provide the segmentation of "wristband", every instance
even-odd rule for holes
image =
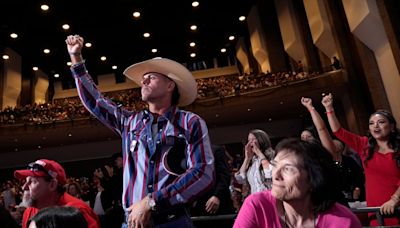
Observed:
[[[312,107],[307,110],[310,112],[314,110],[316,109],[313,107]]]
[[[82,54],[79,52],[69,52],[68,51],[69,55],[79,56]]]
[[[329,111],[324,112],[328,115],[330,115],[334,113],[334,110],[333,109]]]

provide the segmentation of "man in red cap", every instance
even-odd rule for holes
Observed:
[[[58,163],[52,160],[40,159],[28,165],[27,169],[21,170],[17,170],[14,172],[14,176],[19,179],[25,179],[26,183],[22,187],[24,191],[29,191],[30,198],[28,199],[26,203],[28,207],[23,214],[23,228],[27,227],[28,220],[36,214],[40,209],[52,206],[68,206],[77,208],[81,211],[88,223],[88,228],[96,228],[100,227],[98,217],[89,206],[82,201],[66,193],[63,186],[66,184],[66,175],[62,166]]]

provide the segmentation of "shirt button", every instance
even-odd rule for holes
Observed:
[[[158,144],[160,144],[160,141],[155,142]]]
[[[154,161],[152,160],[149,162],[152,164],[154,164]]]
[[[159,132],[162,132],[162,129],[160,129]]]
[[[148,188],[152,188],[152,185],[148,185]]]

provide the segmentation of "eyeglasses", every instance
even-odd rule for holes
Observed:
[[[40,171],[45,173],[50,177],[55,179],[57,174],[44,168],[43,166],[37,163],[33,162],[29,164],[28,163],[28,168],[26,169],[28,169],[35,172]]]

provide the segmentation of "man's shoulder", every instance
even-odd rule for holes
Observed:
[[[64,193],[60,199],[58,205],[61,206],[70,206],[78,208],[90,208],[88,204],[87,204],[83,201],[77,198],[72,196],[67,193]]]

